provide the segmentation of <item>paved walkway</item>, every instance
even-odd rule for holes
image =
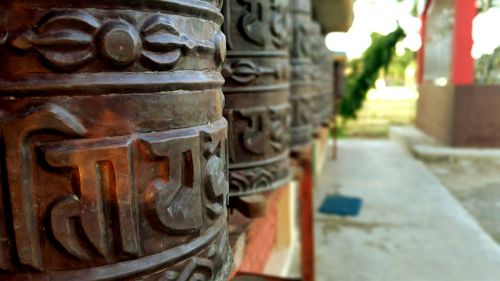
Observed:
[[[339,142],[339,158],[334,161],[327,161],[317,187],[316,204],[319,205],[326,194],[337,193],[348,196],[357,196],[363,198],[363,206],[360,216],[347,218],[317,214],[315,219],[316,245],[316,272],[318,281],[363,281],[367,280],[380,281],[500,281],[500,248],[479,226],[455,199],[421,163],[411,157],[397,144],[391,141],[348,140]]]

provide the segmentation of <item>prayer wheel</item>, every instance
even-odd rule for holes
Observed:
[[[291,0],[291,9],[293,30],[290,51],[290,61],[292,69],[291,82],[291,93],[290,100],[292,107],[291,140],[291,148],[293,152],[300,152],[305,146],[311,142],[314,126],[315,117],[313,112],[316,93],[316,89],[314,88],[312,79],[314,68],[311,58],[311,40],[310,36],[311,28],[311,3],[307,0]]]
[[[231,268],[231,253],[228,245],[226,200],[228,192],[227,123],[223,117],[223,78],[220,72],[225,55],[226,41],[220,29],[223,19],[220,0],[146,0],[142,1],[18,0],[3,0],[0,5],[0,173],[0,280],[226,280]]]
[[[313,134],[315,137],[319,136],[319,133],[322,126],[322,120],[324,108],[327,104],[323,104],[323,90],[324,84],[322,80],[323,73],[321,67],[323,57],[322,56],[322,43],[321,28],[318,23],[313,21],[310,26],[311,57],[313,65],[312,76],[313,92],[313,96],[311,100],[311,116],[313,120]]]
[[[223,30],[227,39],[227,58],[222,71],[225,81],[223,89],[225,100],[224,114],[229,124],[229,175],[230,197],[243,196],[268,191],[287,183],[291,177],[289,159],[289,145],[290,137],[289,126],[291,110],[289,100],[290,87],[289,45],[289,0],[226,0],[224,4],[223,12],[225,20]]]
[[[333,74],[334,66],[333,53],[327,48],[323,36],[321,36],[321,40],[322,44],[320,50],[322,58],[321,65],[320,67],[322,71],[321,80],[323,85],[322,90],[322,98],[324,106],[322,112],[322,126],[329,127],[335,111],[334,92],[334,72]]]
[[[314,111],[315,125],[316,129],[322,126],[328,126],[332,115],[334,106],[333,101],[333,65],[332,54],[326,46],[324,37],[321,32],[321,28],[319,24],[313,21],[312,28],[312,42],[313,46],[312,59],[314,66],[313,79],[316,91],[316,95],[313,104],[315,109]]]

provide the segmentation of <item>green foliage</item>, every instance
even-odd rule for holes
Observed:
[[[475,61],[475,80],[477,84],[490,85],[496,84],[500,84],[500,47],[497,47],[493,53],[488,55],[489,54],[482,55],[479,59]]]
[[[493,7],[500,7],[500,0],[478,0],[477,3],[478,12],[484,12]]]
[[[339,114],[345,119],[352,119],[356,118],[356,112],[361,108],[366,95],[370,88],[374,87],[376,81],[382,69],[387,69],[394,55],[396,43],[405,37],[404,32],[399,26],[395,31],[385,36],[377,34],[372,34],[372,45],[368,48],[360,59],[350,61],[349,66],[351,71],[346,78],[346,94],[342,99],[339,106]]]

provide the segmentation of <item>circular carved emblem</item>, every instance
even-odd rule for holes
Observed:
[[[125,22],[112,22],[105,25],[101,30],[98,37],[99,51],[105,58],[117,65],[127,65],[135,61],[139,54],[141,47],[141,41],[138,33],[131,25]]]

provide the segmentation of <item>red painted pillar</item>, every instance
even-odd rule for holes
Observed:
[[[423,82],[424,63],[425,45],[426,30],[427,14],[428,11],[432,0],[427,0],[424,10],[421,16],[421,20],[422,24],[420,32],[422,41],[422,45],[418,53],[418,58],[417,79],[417,83],[420,84]]]
[[[452,66],[452,80],[455,85],[474,84],[474,61],[471,55],[471,51],[473,43],[472,38],[472,22],[477,13],[475,1],[469,0],[455,0],[455,21]]]
[[[299,188],[300,201],[301,249],[302,281],[315,281],[314,242],[314,229],[313,196],[313,190],[314,186],[312,164],[312,156],[302,162],[302,168],[303,170],[302,177]]]

